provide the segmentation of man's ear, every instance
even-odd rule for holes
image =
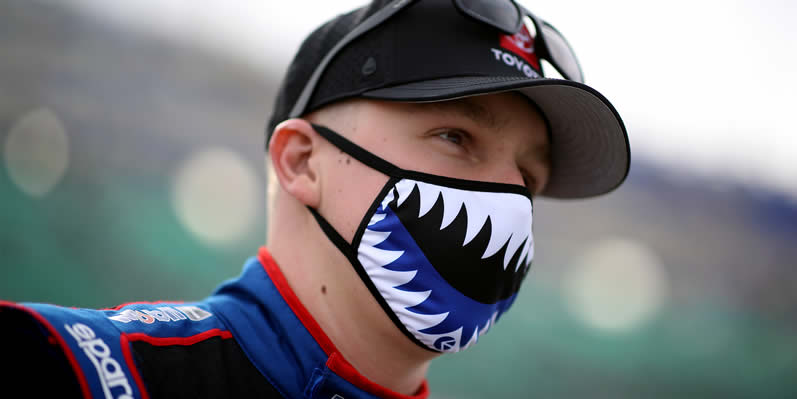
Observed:
[[[289,119],[276,126],[269,143],[269,153],[274,171],[282,188],[301,203],[314,208],[318,207],[320,199],[320,183],[317,169],[317,162],[312,162],[312,156],[318,154],[317,144],[319,136],[308,122],[302,119]]]

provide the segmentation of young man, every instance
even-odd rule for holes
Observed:
[[[629,151],[625,129],[618,114],[605,98],[584,84],[574,54],[559,32],[510,0],[378,0],[368,6],[337,17],[311,34],[300,48],[283,83],[267,131],[274,188],[268,247],[247,263],[240,277],[223,285],[208,299],[195,303],[137,303],[99,311],[34,304],[2,304],[3,341],[20,349],[12,379],[45,375],[48,382],[31,386],[63,396],[68,391],[88,397],[188,397],[245,396],[299,398],[427,398],[425,377],[430,361],[443,353],[462,350],[476,343],[511,305],[530,266],[535,250],[532,229],[532,198],[537,195],[577,199],[607,193],[622,183],[628,171]],[[541,61],[545,60],[567,80],[544,79]]]

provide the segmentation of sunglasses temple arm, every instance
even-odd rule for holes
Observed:
[[[562,34],[553,26],[537,17],[522,5],[517,4],[521,11],[531,19],[535,26],[535,30],[539,31],[535,40],[539,40],[540,48],[535,48],[541,57],[550,63],[562,76],[568,80],[584,83],[583,70],[573,48]],[[578,76],[571,76],[554,58],[547,42],[545,38],[544,28],[546,27],[555,32],[565,45],[573,60],[578,71]]]
[[[413,3],[418,0],[396,0],[384,7],[366,19],[341,39],[326,55],[316,68],[301,93],[290,113],[289,118],[297,117],[304,113],[307,105],[318,83],[322,74],[332,59],[338,52],[352,41],[364,33],[379,25],[405,7]]]

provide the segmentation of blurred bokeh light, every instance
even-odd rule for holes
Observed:
[[[22,115],[9,130],[4,147],[4,158],[9,176],[21,191],[33,197],[40,197],[46,195],[62,178],[68,165],[69,155],[68,137],[62,124],[55,114],[47,109],[36,109]]]
[[[790,107],[796,104],[795,1],[646,3],[614,0],[606,2],[544,2],[531,8],[563,30],[577,50],[589,82],[613,101],[628,124],[634,154],[627,184],[610,195],[587,201],[535,200],[536,259],[515,306],[473,349],[436,360],[429,375],[434,398],[621,397],[794,397],[797,387],[797,163]],[[307,2],[141,0],[137,2],[10,0],[0,2],[0,237],[0,299],[57,303],[66,306],[104,307],[135,300],[193,300],[205,297],[223,280],[239,274],[241,266],[265,241],[264,127],[281,77],[302,36],[331,16],[359,5],[363,1]]]
[[[258,197],[257,193],[263,191],[263,182],[257,178],[249,165],[233,152],[223,149],[207,149],[195,154],[181,165],[175,175],[172,186],[172,201],[179,220],[191,233],[211,245],[223,245],[241,240],[251,229],[255,223],[263,221],[255,219],[258,207],[263,205],[256,202]]]
[[[572,312],[588,326],[614,333],[632,330],[643,324],[656,314],[665,303],[668,292],[668,279],[660,259],[643,243],[627,239],[614,238],[601,241],[586,249],[574,262],[565,276],[563,291]],[[620,286],[612,287],[618,282],[623,282]]]

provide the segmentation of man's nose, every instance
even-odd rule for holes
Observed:
[[[491,172],[492,181],[507,184],[511,184],[525,186],[526,184],[525,177],[522,171],[514,159],[507,159],[500,162],[495,166],[495,170]]]

